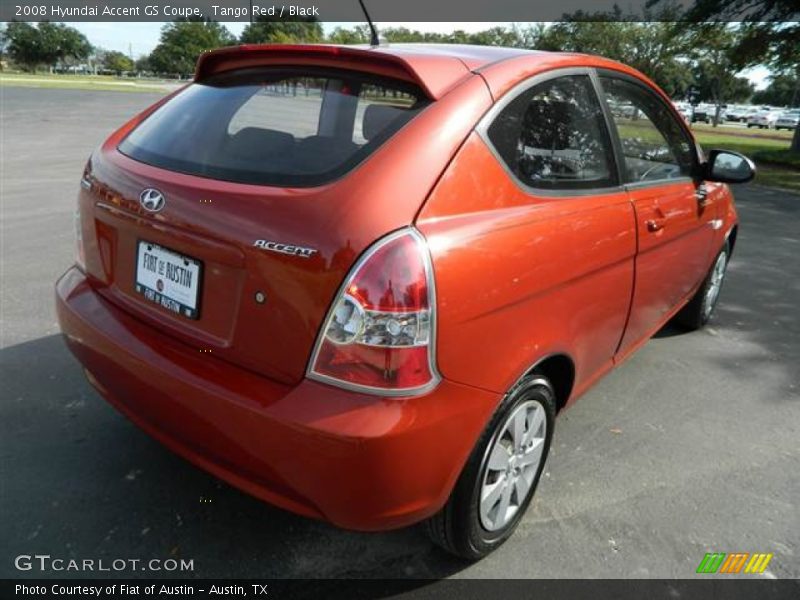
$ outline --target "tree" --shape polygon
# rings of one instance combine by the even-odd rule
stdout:
[[[743,102],[751,99],[755,92],[753,84],[746,78],[737,76],[729,71],[716,70],[709,61],[703,61],[692,65],[693,86],[697,93],[697,101],[706,102],[716,106],[736,102]]]
[[[422,32],[404,27],[383,27],[379,33],[381,38],[387,42],[394,43],[436,43],[469,44],[516,47],[529,48],[534,47],[543,29],[543,25],[522,27],[516,25],[509,28],[505,27],[496,27],[473,33],[468,33],[462,30],[456,30],[449,33],[431,32]],[[370,33],[367,25],[359,25],[352,29],[345,29],[339,26],[328,36],[327,41],[331,43],[342,44],[362,44],[369,43]]]
[[[370,40],[370,33],[368,25],[360,25],[351,29],[347,29],[342,27],[336,27],[328,37],[327,42],[335,44],[351,45],[358,44],[368,44]]]
[[[12,21],[8,24],[4,33],[6,40],[8,54],[25,70],[34,70],[41,65],[53,66],[71,60],[77,61],[85,59],[91,53],[92,48],[85,36],[73,28],[59,23],[41,22],[35,27],[28,23]]]
[[[12,21],[8,23],[4,32],[6,49],[9,56],[21,67],[25,70],[33,70],[40,62],[40,55],[38,45],[38,33],[35,27],[25,22]]]
[[[4,23],[0,23],[0,71],[2,71],[7,52],[9,41],[7,34],[7,25]]]
[[[755,2],[751,0],[705,0],[695,3],[682,17],[688,21],[742,21],[741,38],[734,54],[734,63],[740,68],[761,64],[767,65],[780,74],[792,74],[795,78],[800,79],[800,29],[800,23],[797,19],[797,0],[771,0],[767,2]],[[800,153],[800,128],[798,126],[793,137],[791,149]],[[670,0],[649,0],[648,5],[653,6]]]
[[[246,44],[277,43],[319,43],[324,39],[324,33],[321,24],[313,17],[297,21],[287,21],[277,17],[259,17],[253,22],[246,26],[240,37],[241,43]]]
[[[385,27],[379,31],[380,37],[390,43],[434,43],[444,41],[444,35],[437,33],[425,33],[415,30],[411,30],[405,27]]]
[[[767,23],[761,22],[745,23],[743,27],[743,36],[738,53],[740,62],[750,65],[764,63],[771,67],[775,73],[792,77],[796,82],[800,83],[800,28],[800,21],[792,22],[775,22]],[[772,0],[777,9],[786,10],[786,18],[789,18],[790,3],[796,8],[796,0],[793,5],[793,0]],[[792,151],[800,153],[800,127],[796,127],[790,147]],[[796,100],[800,91],[796,85],[793,96]]]
[[[534,23],[536,24],[522,26],[515,24],[512,25],[517,41],[519,47],[531,49],[538,47],[540,41],[543,37],[547,28],[546,23]]]
[[[690,32],[673,21],[658,20],[633,24],[626,32],[624,55],[620,60],[639,70],[655,81],[671,97],[683,95],[691,84],[691,77],[687,64],[688,60],[686,54]],[[667,15],[661,14],[656,18],[664,19]]]
[[[134,70],[134,64],[133,60],[122,52],[116,51],[106,51],[102,57],[101,64],[103,69],[114,72],[118,74],[125,72]]]
[[[54,62],[68,64],[85,60],[93,50],[93,47],[85,36],[77,30],[60,23],[54,24],[46,22],[39,23],[39,31],[45,30],[57,42],[56,61]]]
[[[564,20],[538,32],[535,48],[545,50],[579,52],[599,55],[625,63],[641,71],[652,79],[672,96],[682,95],[690,83],[691,77],[686,65],[687,31],[673,22],[662,20],[643,22],[632,21],[634,17],[623,15],[618,8],[610,13],[586,13],[579,11],[571,15],[565,15]],[[665,19],[667,15],[660,13],[650,18]]]
[[[495,46],[522,47],[523,43],[519,35],[519,30],[515,28],[498,27],[495,27],[475,33],[468,36],[468,43],[473,44]]]
[[[741,30],[725,22],[695,23],[691,28],[690,47],[694,49],[691,54],[695,64],[694,69],[695,81],[701,90],[701,95],[710,99],[716,108],[713,123],[715,128],[719,123],[722,104],[734,99],[734,95],[742,92],[741,83],[737,81],[736,74],[741,67],[737,66],[736,54],[741,40]]]
[[[759,104],[764,104],[778,106],[800,107],[800,79],[791,74],[776,74],[771,77],[769,85],[764,89],[756,92],[753,96],[753,102]]]
[[[197,59],[201,53],[218,48],[235,44],[237,40],[221,23],[199,18],[193,18],[169,23],[162,28],[160,41],[149,57],[150,67],[156,72],[166,74],[175,74],[181,76],[189,76],[193,72]]]
[[[597,14],[585,14],[580,12],[572,16],[565,16],[565,20],[555,23],[545,31],[538,42],[537,49],[552,51],[564,51],[596,54],[617,60],[626,55],[626,39],[629,35],[628,30],[632,24],[610,20],[605,15]]]
[[[150,56],[144,55],[138,58],[135,62],[134,67],[138,74],[154,71],[150,62]]]

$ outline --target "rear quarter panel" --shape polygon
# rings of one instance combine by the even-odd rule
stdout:
[[[417,226],[428,239],[433,259],[438,301],[438,366],[445,378],[502,393],[540,359],[553,354],[568,354],[577,368],[573,397],[611,366],[625,324],[633,287],[633,261],[636,249],[635,220],[627,195],[621,191],[597,195],[536,196],[521,188],[502,167],[481,137],[473,132],[447,170],[419,215]]]

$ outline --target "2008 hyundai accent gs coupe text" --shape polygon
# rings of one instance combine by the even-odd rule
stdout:
[[[558,413],[674,316],[690,328],[702,327],[711,316],[736,239],[737,218],[728,184],[753,178],[752,162],[737,154],[713,151],[706,157],[667,97],[643,75],[619,63],[591,56],[463,46],[397,46],[382,47],[246,46],[207,53],[200,58],[193,83],[124,124],[90,158],[81,181],[77,225],[77,262],[57,283],[58,314],[68,345],[84,366],[89,380],[109,402],[176,453],[245,491],[286,509],[352,529],[383,530],[426,520],[433,540],[461,557],[479,558],[500,545],[516,528],[537,486]]]

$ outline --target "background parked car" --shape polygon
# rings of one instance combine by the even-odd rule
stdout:
[[[609,102],[609,106],[613,115],[618,117],[632,119],[636,117],[637,110],[631,103],[623,102]]]
[[[779,130],[784,128],[790,130],[796,129],[800,121],[800,109],[794,109],[781,113],[778,117],[775,123],[775,129]]]
[[[744,110],[738,122],[746,123],[753,116],[761,111],[760,107],[748,106]]]
[[[749,115],[751,111],[751,107],[745,106],[732,106],[727,109],[725,113],[725,120],[733,122],[741,122],[746,120]]]
[[[674,107],[687,123],[690,122],[691,115],[692,109],[691,105],[687,102],[673,102]]]
[[[701,122],[708,123],[713,113],[711,107],[705,104],[701,104],[694,107],[691,114],[690,123]]]
[[[742,109],[738,107],[732,106],[726,112],[725,120],[730,121],[736,121],[741,117]]]
[[[747,128],[756,127],[767,129],[774,127],[778,118],[779,114],[777,111],[762,111],[753,114],[747,119]]]

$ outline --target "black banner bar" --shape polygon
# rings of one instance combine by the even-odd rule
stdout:
[[[324,22],[364,22],[364,17],[357,0],[296,0],[283,3],[268,0],[0,0],[0,20],[79,22],[83,21],[112,22],[170,21],[180,18],[205,18],[222,22],[247,22],[261,18],[296,20],[311,18]],[[373,19],[378,22],[483,22],[556,21],[576,12],[614,14],[616,5],[622,8],[617,17],[628,20],[675,20],[678,12],[682,18],[692,19],[690,11],[697,0],[561,0],[475,0],[452,2],[421,0],[367,0],[366,5]],[[749,19],[795,21],[791,13],[779,12],[769,0],[748,2],[731,2],[729,10],[719,18],[734,21]],[[800,12],[795,11],[794,16],[800,19]]]
[[[276,600],[333,599],[363,600],[389,597],[420,600],[448,599],[459,600],[479,600],[512,598],[522,600],[532,598],[582,600],[751,600],[795,600],[800,597],[800,581],[755,579],[741,577],[707,578],[701,576],[690,580],[488,580],[466,579],[431,580],[207,580],[201,579],[147,580],[143,579],[115,580],[108,579],[36,580],[2,580],[0,595],[1,599],[32,598],[60,600],[82,598],[118,599],[175,597],[180,598],[248,598]]]

